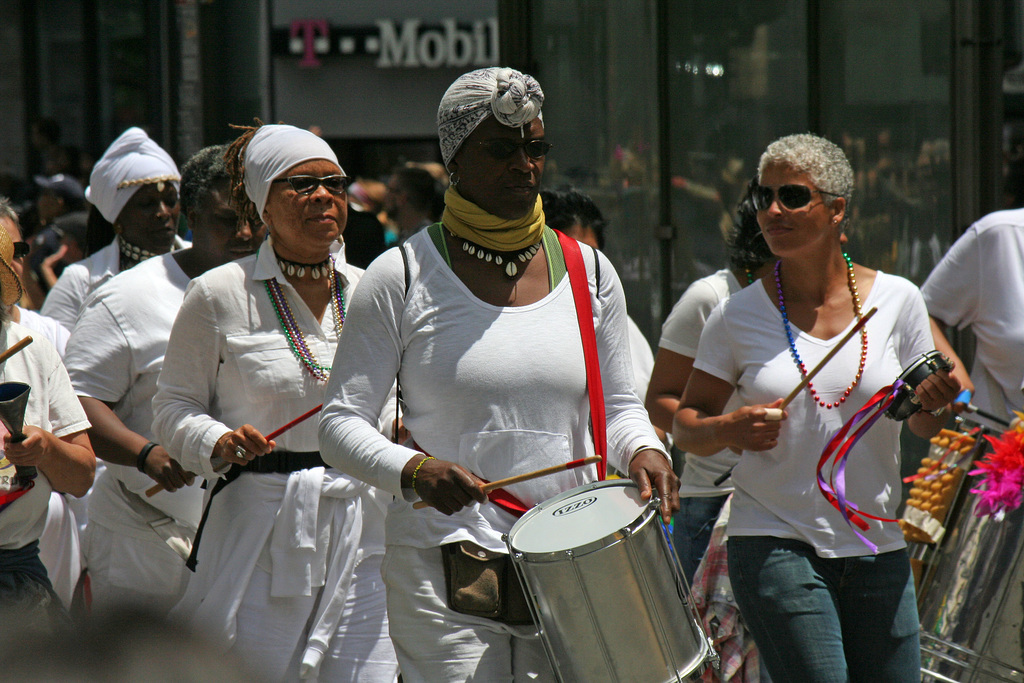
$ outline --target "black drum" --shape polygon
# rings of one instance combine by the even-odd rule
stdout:
[[[895,398],[886,410],[886,415],[894,420],[901,421],[907,419],[921,409],[921,404],[913,389],[931,375],[940,370],[950,371],[953,367],[951,362],[939,351],[934,350],[921,355],[911,363],[897,379],[903,382],[898,390]]]

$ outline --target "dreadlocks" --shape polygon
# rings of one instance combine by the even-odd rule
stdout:
[[[231,128],[243,131],[228,147],[224,157],[226,167],[230,178],[230,194],[238,215],[239,226],[246,222],[253,227],[262,224],[262,218],[258,213],[255,205],[246,192],[244,180],[245,173],[244,169],[245,153],[247,146],[256,132],[264,123],[258,118],[254,118],[255,126],[246,126],[231,124]]]

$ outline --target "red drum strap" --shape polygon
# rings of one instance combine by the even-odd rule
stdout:
[[[559,231],[555,231],[561,245],[573,294],[582,341],[587,377],[587,387],[591,410],[591,421],[596,454],[601,456],[602,460],[597,466],[599,481],[606,478],[607,459],[605,407],[603,393],[587,273],[578,242]]]

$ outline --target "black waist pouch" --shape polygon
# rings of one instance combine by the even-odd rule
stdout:
[[[450,608],[459,613],[490,619],[510,625],[521,625],[534,624],[521,583],[508,554],[488,550],[468,541],[462,541],[441,546],[447,593],[447,600]]]

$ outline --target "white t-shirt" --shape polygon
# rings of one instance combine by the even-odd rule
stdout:
[[[1024,232],[1024,208],[991,213],[973,224],[953,245],[931,273],[921,289],[930,314],[948,324],[961,329],[970,326],[977,340],[971,378],[976,387],[972,402],[982,409],[1009,418],[1024,406],[1021,384],[1024,373]]]
[[[695,358],[702,331],[710,314],[719,303],[743,287],[727,268],[712,274],[694,281],[681,296],[664,322],[659,347],[689,358]],[[733,490],[729,480],[718,486],[713,483],[739,461],[739,456],[728,448],[709,456],[701,456],[685,453],[685,465],[681,478],[679,497],[707,497],[727,494]],[[737,395],[733,394],[723,412],[728,413],[743,405]]]
[[[770,451],[744,452],[732,475],[735,489],[728,536],[755,535],[797,539],[812,545],[821,557],[861,556],[871,552],[819,491],[816,480],[817,462],[831,437],[881,388],[889,385],[920,355],[934,349],[924,302],[915,286],[903,278],[878,272],[862,310],[879,309],[866,325],[868,340],[867,358],[862,380],[841,407],[829,410],[819,407],[804,389],[787,408],[789,419],[783,423],[778,446]],[[802,378],[791,356],[780,313],[762,285],[756,283],[727,299],[714,310],[702,334],[694,367],[734,385],[745,405],[766,404],[789,394]],[[894,518],[901,496],[899,434],[902,425],[882,416],[851,450],[846,471],[847,499],[866,512],[883,517]],[[844,392],[857,373],[861,347],[859,334],[844,346],[814,379],[814,388],[824,400],[833,400]],[[808,368],[814,367],[832,348],[846,331],[827,341],[813,337],[791,325],[800,357]],[[867,520],[871,526],[866,535],[883,553],[905,546],[899,525]]]
[[[55,319],[42,315],[34,310],[18,307],[21,318],[20,324],[44,336],[55,348],[60,356],[64,356],[70,333],[69,329]]]
[[[154,441],[152,402],[171,329],[189,280],[171,253],[145,261],[105,282],[90,297],[80,315],[67,350],[65,362],[76,393],[113,405],[112,410],[127,428]],[[193,485],[174,492],[161,491],[152,497],[145,497],[145,491],[154,485],[153,479],[135,468],[108,462],[106,471],[97,478],[89,505],[89,516],[110,529],[129,534],[141,534],[148,538],[152,533],[124,499],[119,483],[183,525],[194,528],[198,525],[203,494],[198,479]]]
[[[100,285],[120,272],[120,254],[118,241],[116,237],[113,242],[83,260],[70,264],[65,268],[57,282],[47,295],[41,309],[42,314],[53,318],[72,331],[76,321],[89,295]],[[190,243],[176,236],[172,245],[172,250],[178,250],[190,246]]]
[[[32,343],[0,365],[0,382],[21,382],[30,387],[27,405],[23,424],[35,426],[62,437],[86,430],[90,425],[73,389],[57,352],[47,340],[35,335]],[[38,539],[45,525],[52,487],[43,472],[39,470],[34,486],[0,513],[0,549],[18,549]],[[33,336],[30,330],[14,322],[4,324],[0,334],[0,351],[5,350],[24,337]],[[16,469],[0,452],[0,491],[8,492]],[[6,432],[1,425],[0,432]]]
[[[634,379],[638,396],[645,397],[654,365],[654,355],[646,338],[638,326],[631,317],[627,316],[627,326],[628,342],[631,358]]]
[[[392,443],[374,428],[375,420],[399,371],[406,427],[422,451],[459,464],[490,481],[585,457],[595,451],[588,427],[590,413],[582,346],[569,278],[565,278],[542,300],[522,307],[498,307],[477,299],[446,263],[425,230],[406,241],[410,257],[410,287],[406,297],[403,262],[398,247],[385,252],[368,269],[353,300],[350,317],[340,341],[321,419],[321,447],[324,459],[340,469],[398,496],[387,516],[387,542],[424,548],[458,540],[470,540],[496,551],[507,550],[500,536],[509,530],[516,519],[493,504],[472,505],[449,517],[433,509],[412,510],[413,493],[401,490],[401,470],[419,451]],[[625,300],[616,272],[601,253],[601,292],[594,292],[594,251],[582,249],[588,270],[606,409],[609,464],[625,472],[631,455],[643,447],[664,451],[635,392],[627,340]],[[529,506],[596,478],[596,468],[591,465],[508,487],[509,491]]]

